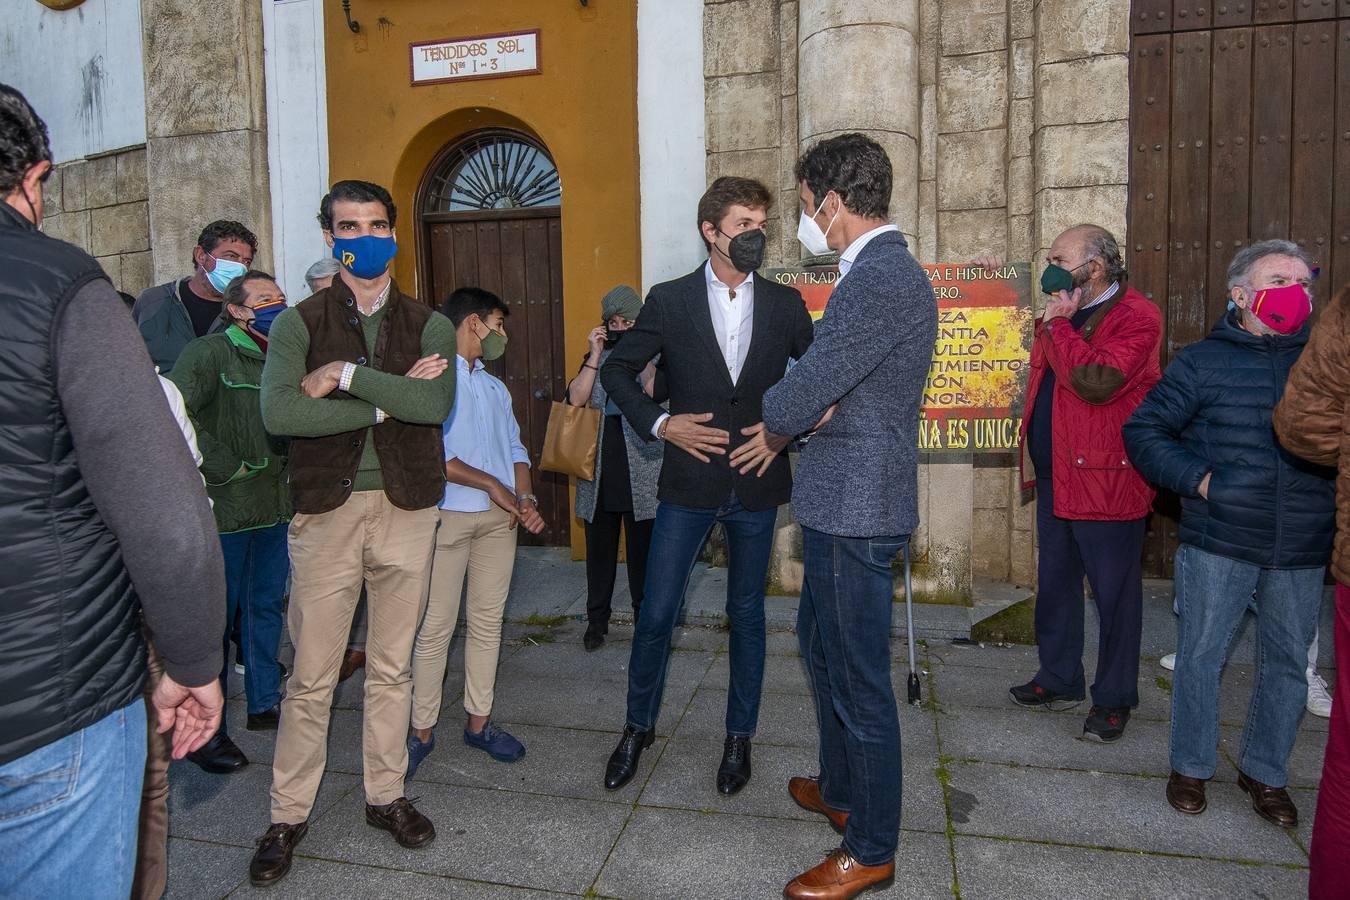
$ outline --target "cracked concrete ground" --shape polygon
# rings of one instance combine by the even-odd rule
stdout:
[[[552,552],[532,550],[519,559],[498,682],[495,718],[528,746],[526,758],[502,765],[461,743],[462,646],[458,633],[453,644],[438,746],[406,790],[437,825],[438,839],[424,850],[405,850],[363,822],[360,751],[361,674],[341,686],[336,696],[326,773],[309,831],[287,880],[259,893],[288,897],[448,897],[523,898],[562,894],[631,898],[771,898],[797,873],[817,863],[839,840],[823,819],[796,808],[785,791],[788,776],[815,772],[814,717],[793,633],[772,630],[752,783],[729,799],[715,791],[728,672],[726,633],[698,622],[715,621],[721,602],[717,571],[699,573],[686,612],[691,625],[678,630],[656,743],[644,754],[638,778],[617,793],[605,792],[600,774],[622,726],[630,627],[615,625],[604,648],[589,655],[581,649],[584,571]],[[1220,769],[1209,789],[1209,810],[1196,818],[1175,813],[1166,803],[1170,674],[1155,664],[1175,638],[1166,583],[1153,583],[1147,593],[1139,704],[1122,741],[1107,746],[1078,740],[1086,707],[1064,712],[1021,710],[1009,702],[1006,689],[1035,672],[1035,648],[953,644],[943,608],[915,608],[925,694],[922,707],[903,705],[907,653],[902,639],[892,645],[904,749],[903,819],[895,885],[879,896],[926,898],[1295,897],[1306,895],[1307,850],[1326,733],[1326,721],[1305,716],[1291,762],[1290,786],[1301,815],[1301,827],[1287,832],[1256,817],[1237,785],[1235,764],[1252,680],[1250,628],[1236,647],[1222,687]],[[184,762],[172,766],[169,897],[200,898],[251,896],[246,870],[254,839],[266,828],[273,734],[245,732],[241,685],[233,684],[232,736],[254,762],[237,775],[211,776]],[[1095,623],[1089,614],[1087,647],[1093,652]],[[1330,666],[1331,640],[1322,640],[1324,664]]]

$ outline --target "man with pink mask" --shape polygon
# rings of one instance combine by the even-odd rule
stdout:
[[[1181,350],[1123,430],[1130,460],[1146,478],[1179,494],[1183,507],[1174,577],[1180,628],[1172,694],[1171,773],[1166,790],[1169,803],[1180,812],[1196,816],[1206,810],[1206,783],[1216,772],[1220,677],[1236,630],[1255,594],[1257,645],[1255,687],[1237,761],[1239,785],[1260,817],[1287,829],[1297,826],[1298,813],[1286,790],[1288,764],[1308,690],[1305,674],[1308,647],[1315,632],[1335,526],[1335,471],[1301,460],[1280,445],[1272,425],[1272,412],[1308,340],[1313,270],[1309,256],[1295,242],[1267,239],[1244,248],[1227,267],[1230,308],[1206,338]]]

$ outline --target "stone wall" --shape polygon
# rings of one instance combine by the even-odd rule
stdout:
[[[871,133],[886,146],[897,171],[892,213],[920,261],[964,261],[986,252],[1014,261],[1041,259],[1056,233],[1079,221],[1096,221],[1124,239],[1128,153],[1128,0],[741,0],[708,0],[705,7],[708,178],[731,172],[758,177],[782,194],[770,221],[770,265],[797,261],[795,157],[805,143],[849,129]],[[971,458],[954,455],[928,458],[919,473],[921,527],[914,540],[918,590],[953,601],[969,597],[975,577],[1035,583],[1034,504],[1023,502],[1014,455]],[[778,581],[790,590],[800,566],[789,558],[795,542],[783,523]]]
[[[152,283],[152,272],[145,148],[141,146],[113,152],[56,166],[44,187],[43,229],[46,233],[79,246],[99,261],[117,289],[137,295]]]
[[[219,218],[239,221],[256,233],[259,244],[255,267],[271,271],[271,207],[268,169],[261,9],[256,0],[234,0],[205,4],[190,0],[141,0],[144,41],[147,140],[146,167],[153,190],[148,201],[155,281],[166,281],[190,272],[192,250],[203,226]]]

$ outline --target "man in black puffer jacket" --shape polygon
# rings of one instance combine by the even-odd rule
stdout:
[[[173,727],[173,755],[179,758],[205,743],[220,721],[224,578],[220,547],[201,480],[130,315],[98,264],[78,248],[41,234],[44,180],[52,165],[46,128],[21,94],[0,83],[0,318],[5,322],[5,343],[0,355],[0,691],[0,897],[127,898],[131,891],[149,714],[162,734]],[[146,665],[141,616],[166,668],[146,707],[142,694]]]
[[[1270,239],[1242,249],[1227,269],[1231,307],[1206,339],[1183,349],[1123,429],[1130,460],[1146,478],[1181,495],[1183,509],[1174,577],[1180,629],[1172,696],[1171,773],[1167,787],[1167,799],[1180,813],[1197,814],[1205,811],[1205,783],[1215,773],[1220,675],[1235,631],[1255,593],[1259,649],[1254,691],[1239,758],[1239,784],[1260,816],[1286,828],[1297,825],[1297,811],[1285,790],[1288,759],[1305,706],[1307,649],[1316,629],[1324,571],[1333,544],[1335,507],[1334,471],[1303,462],[1278,445],[1271,414],[1308,339],[1312,272],[1308,256],[1293,242]]]

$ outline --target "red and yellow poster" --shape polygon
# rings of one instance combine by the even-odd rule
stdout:
[[[1030,265],[1011,262],[993,273],[967,264],[925,264],[938,305],[938,332],[922,403],[919,439],[921,451],[1008,452],[1019,447],[1018,430],[1028,374],[1028,364],[1034,321],[1030,298]],[[799,290],[814,320],[823,316],[838,275],[834,267],[761,270],[760,275]]]

